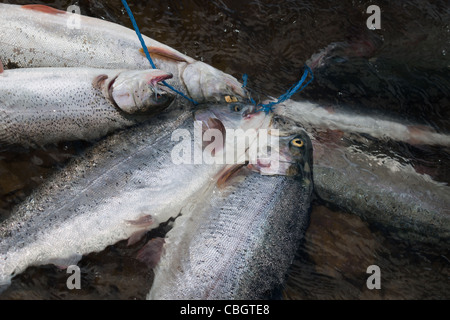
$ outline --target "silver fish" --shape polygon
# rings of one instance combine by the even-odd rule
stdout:
[[[175,164],[172,153],[176,146],[187,142],[190,148],[200,143],[195,141],[194,122],[191,111],[174,110],[156,116],[152,121],[126,131],[121,131],[101,141],[48,180],[27,199],[14,210],[12,216],[0,225],[0,286],[7,286],[13,277],[32,265],[53,264],[63,267],[77,263],[83,254],[99,251],[121,240],[128,239],[132,243],[138,240],[144,233],[195,205],[197,196],[202,194],[221,172],[227,168],[227,164]],[[222,119],[225,126],[236,129],[250,125],[257,129],[271,119],[263,113],[247,115],[245,108],[238,112],[229,108],[228,118]],[[180,142],[179,137],[171,135],[178,129],[189,136]],[[222,123],[220,119],[215,119],[212,123]],[[223,108],[223,106],[214,106],[211,108]]]
[[[337,130],[341,130],[347,132],[369,134],[375,138],[406,142],[412,144],[424,144],[450,147],[450,136],[445,134],[435,132],[430,128],[415,124],[402,123],[392,119],[378,118],[357,114],[351,114],[333,110],[329,110],[324,107],[312,102],[288,100],[275,108],[275,112],[298,123],[299,127],[318,130],[322,129]]]
[[[450,186],[432,180],[429,176],[418,174],[412,166],[400,163],[396,160],[386,156],[375,156],[361,151],[355,146],[348,147],[336,146],[331,146],[314,141],[314,170],[315,192],[324,200],[338,206],[346,211],[356,214],[373,223],[384,226],[388,230],[394,231],[392,234],[399,238],[430,243],[447,247],[450,239]]]
[[[0,44],[0,58],[6,66],[11,65],[15,67],[88,67],[115,69],[147,69],[151,66],[144,54],[140,43],[134,31],[120,25],[99,19],[70,13],[42,5],[27,5],[23,6],[6,4],[0,4]],[[222,102],[226,99],[233,102],[247,98],[242,85],[233,77],[207,64],[191,58],[153,39],[143,36],[145,42],[157,68],[172,73],[174,78],[167,82],[199,103],[206,102]]]
[[[329,113],[323,108],[313,103],[289,101],[275,111],[294,131],[297,126],[304,127],[311,135],[314,147],[314,172],[315,192],[322,199],[337,206],[346,211],[357,214],[364,219],[390,230],[394,236],[404,239],[445,245],[450,237],[450,187],[446,184],[435,181],[428,175],[417,173],[413,167],[383,154],[374,155],[369,152],[363,152],[356,143],[349,146],[343,144],[340,139],[336,141],[323,139],[322,136],[326,130],[337,130],[347,134],[367,133],[378,139],[392,139],[411,143],[417,141],[424,143],[446,145],[449,136],[423,130],[412,135],[411,128],[400,123],[355,115],[355,116],[336,113]]]
[[[56,142],[74,140],[92,140],[103,136],[115,130],[126,127],[148,119],[151,115],[161,111],[170,105],[176,94],[166,91],[157,84],[161,81],[170,78],[171,74],[157,69],[143,70],[117,70],[86,68],[33,68],[6,70],[0,74],[0,144],[18,144],[26,146],[40,146]]]
[[[172,229],[167,234],[161,259],[155,270],[155,278],[147,299],[259,299],[270,298],[274,289],[279,289],[283,282],[288,268],[291,264],[300,241],[309,224],[309,210],[313,186],[312,177],[312,144],[306,132],[299,131],[297,135],[280,138],[281,161],[284,165],[278,164],[275,175],[263,175],[243,169],[223,187],[216,186],[192,212],[177,218]]]

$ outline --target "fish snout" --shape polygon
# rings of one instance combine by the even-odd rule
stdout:
[[[160,83],[173,77],[171,73],[156,69],[142,71],[127,71],[120,74],[117,77],[109,86],[109,94],[119,109],[129,114],[150,114],[162,111],[171,104],[175,97],[175,93],[169,91],[164,87]]]
[[[258,157],[258,161],[250,166],[251,169],[265,175],[277,175],[294,176],[306,182],[312,182],[312,144],[308,135],[303,129],[299,130],[294,135],[290,132],[278,131],[273,128],[268,132],[272,137],[269,139],[265,139],[267,146],[261,145],[265,151]]]
[[[202,62],[198,61],[187,65],[182,74],[181,78],[186,89],[190,97],[199,103],[210,102],[223,102],[228,103],[247,102],[247,95],[240,82],[236,78]]]

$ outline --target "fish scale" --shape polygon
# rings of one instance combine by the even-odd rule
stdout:
[[[258,173],[251,173],[241,182],[233,181],[234,185],[213,195],[208,207],[194,216],[178,218],[166,241],[168,247],[166,255],[156,270],[154,283],[147,298],[152,299],[260,299],[269,297],[273,289],[282,284],[288,267],[292,261],[298,245],[308,225],[311,188],[303,184],[300,178],[281,176],[262,176]],[[176,232],[182,232],[181,236]]]

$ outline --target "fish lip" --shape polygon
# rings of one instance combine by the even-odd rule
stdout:
[[[166,80],[171,79],[173,78],[173,74],[169,73],[165,73],[165,74],[158,76],[154,77],[150,80],[150,84],[154,87],[156,87],[160,82],[164,82]]]
[[[170,92],[167,87],[163,81],[173,78],[173,74],[165,71],[157,70],[161,72],[157,76],[153,76],[148,80],[146,82],[152,89],[157,99],[153,98],[151,99],[159,105],[158,110],[162,110],[172,103],[176,96]],[[111,79],[106,88],[108,100],[112,103],[115,108],[121,112],[130,113],[123,110],[114,99],[114,85],[117,79],[120,75],[120,73]],[[148,111],[138,111],[132,113],[141,114],[146,114]],[[157,101],[163,97],[166,99],[165,102]]]

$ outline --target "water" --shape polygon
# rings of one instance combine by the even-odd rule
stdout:
[[[332,43],[342,44],[326,59],[324,67],[315,70],[315,81],[293,100],[307,99],[335,108],[408,120],[430,126],[442,133],[450,132],[450,79],[449,75],[450,9],[446,1],[413,1],[394,3],[386,1],[376,1],[382,12],[382,30],[368,30],[366,25],[368,1],[282,1],[264,0],[246,1],[226,0],[206,1],[128,1],[143,33],[192,57],[210,64],[238,78],[247,72],[254,99],[280,95],[301,77],[304,63],[313,55]],[[286,299],[448,299],[450,295],[449,251],[399,241],[380,226],[371,225],[350,213],[340,211],[316,199],[313,205],[311,224],[290,271],[282,296]],[[66,287],[67,273],[52,266],[33,267],[15,278],[10,288],[1,295],[0,299],[143,299],[151,286],[153,272],[135,259],[136,253],[146,240],[166,232],[170,224],[150,233],[145,239],[131,247],[122,242],[99,253],[90,254],[79,263],[82,273],[82,290],[69,291]],[[86,147],[90,143],[63,143],[41,150],[8,150],[0,153],[0,217],[5,219],[13,206],[21,201],[50,174]],[[389,142],[382,145],[361,145],[369,151],[388,154],[413,165],[417,170],[428,174],[438,181],[450,182],[449,149]],[[131,23],[119,0],[99,1],[79,0],[82,14],[95,16],[131,27]],[[366,285],[368,266],[375,264],[382,269],[382,290],[369,290]],[[65,10],[73,1],[33,1]],[[24,5],[28,1],[2,1]]]

